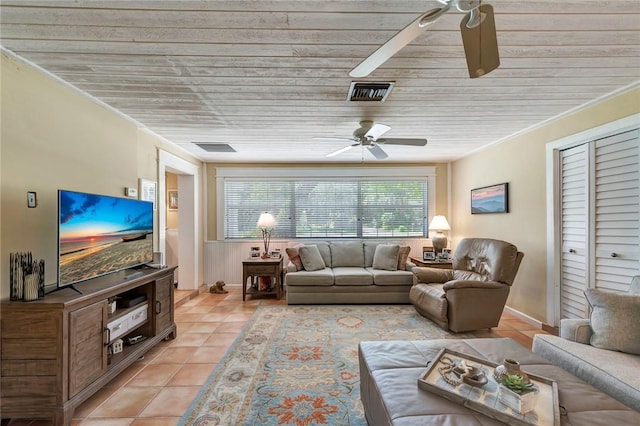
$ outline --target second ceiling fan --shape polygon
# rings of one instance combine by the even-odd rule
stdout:
[[[366,147],[376,159],[380,160],[388,158],[388,154],[380,147],[380,144],[393,145],[424,146],[428,143],[426,139],[401,138],[381,138],[382,135],[392,128],[388,125],[380,123],[375,123],[369,120],[364,120],[359,123],[361,127],[355,130],[352,137],[317,137],[313,139],[338,140],[348,140],[356,142],[326,155],[326,157],[332,157],[338,155],[358,146]]]
[[[350,76],[355,78],[366,77],[425,31],[429,25],[433,23],[453,7],[466,14],[460,26],[470,78],[476,78],[491,72],[500,65],[494,16],[492,6],[488,4],[482,4],[482,0],[438,0],[444,6],[430,10],[420,16],[395,35],[349,72]]]

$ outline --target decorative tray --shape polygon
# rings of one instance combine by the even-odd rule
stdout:
[[[444,348],[427,367],[426,371],[418,380],[418,385],[421,389],[434,393],[487,416],[510,425],[527,426],[560,426],[560,420],[557,385],[555,381],[527,373],[528,377],[538,390],[535,407],[532,411],[522,414],[502,403],[498,398],[499,386],[494,377],[494,370],[498,365],[493,362]],[[450,384],[443,376],[440,371],[451,365],[451,361],[461,365],[463,360],[467,366],[474,367],[478,373],[486,378],[486,383],[482,384],[485,379],[477,381],[470,380],[471,385],[466,382],[458,384]]]

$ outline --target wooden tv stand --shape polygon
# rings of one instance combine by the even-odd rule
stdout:
[[[156,269],[146,268],[123,271],[83,282],[75,286],[82,294],[68,288],[48,294],[44,298],[30,302],[3,302],[0,310],[1,370],[1,391],[0,412],[3,418],[49,418],[56,425],[70,425],[74,409],[165,338],[175,338],[173,278],[175,267]],[[110,354],[110,346],[116,339],[142,335],[145,339],[133,345],[123,345],[123,352]],[[113,314],[109,312],[108,299],[116,296],[129,300],[138,300],[138,304],[117,309]]]

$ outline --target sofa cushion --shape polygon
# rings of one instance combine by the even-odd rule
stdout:
[[[373,277],[371,273],[364,268],[360,267],[339,267],[333,268],[334,280],[334,285],[373,285]]]
[[[410,246],[400,246],[399,249],[398,258],[397,269],[400,270],[406,270],[406,266],[409,256],[411,248]]]
[[[416,277],[418,282],[427,284],[432,283],[444,283],[454,279],[454,275],[453,271],[446,269],[435,268],[425,267],[412,267],[412,272]]]
[[[469,280],[485,282],[490,281],[489,276],[480,274],[473,271],[463,270],[453,270],[453,279],[458,280]]]
[[[576,342],[589,345],[592,333],[589,319],[575,318],[565,318],[560,320],[560,337]]]
[[[640,355],[640,295],[621,293],[598,289],[586,289],[585,294],[592,308],[590,320],[592,330],[591,345],[598,348],[618,351]]]
[[[367,267],[372,267],[376,247],[381,243],[377,242],[369,241],[364,241],[364,258],[365,262],[364,266]]]
[[[332,267],[364,267],[364,256],[363,245],[361,241],[351,241],[347,242],[333,242],[330,244]]]
[[[414,280],[414,274],[410,271],[391,271],[369,268],[366,269],[372,274],[373,278],[373,283],[376,285],[388,286],[401,285],[412,285]]]
[[[445,323],[448,321],[447,314],[447,304],[446,295],[442,288],[442,284],[430,284],[418,283],[411,288],[409,296],[412,304],[418,307],[423,311],[428,313],[430,317]]]
[[[502,282],[511,285],[515,276],[516,271],[520,261],[517,247],[505,241],[491,239],[479,238],[464,238],[458,243],[453,260],[453,270],[458,271],[471,271],[476,274],[484,277],[488,281]],[[478,277],[455,277],[455,279],[468,280],[478,280]]]
[[[307,271],[315,271],[324,269],[326,266],[324,261],[320,253],[318,246],[314,245],[307,245],[300,247],[299,252],[303,267]]]
[[[374,269],[386,270],[390,271],[394,271],[398,269],[398,262],[399,246],[396,244],[380,244],[376,247],[375,251],[372,265]]]
[[[319,250],[324,262],[326,267],[329,267],[332,263],[331,253],[330,248],[330,244],[329,242],[321,241],[315,241],[307,244],[312,244],[317,246]]]
[[[589,345],[576,342],[557,336],[542,334],[536,334],[533,341],[532,350],[550,361],[554,364],[564,369],[634,409],[640,412],[640,377],[637,373],[640,368],[640,357],[635,355],[601,349]]]
[[[333,286],[334,282],[334,276],[331,268],[326,268],[316,271],[306,271],[304,270],[285,274],[285,280],[286,286]]]
[[[299,253],[299,250],[300,246],[295,246],[297,247],[290,247],[285,249],[286,252],[290,262],[294,264],[297,270],[299,271],[304,269]]]

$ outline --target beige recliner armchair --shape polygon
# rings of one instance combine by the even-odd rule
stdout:
[[[479,238],[467,238],[460,241],[456,249],[452,263],[453,269],[449,270],[423,267],[416,267],[412,269],[417,278],[417,283],[410,290],[409,298],[417,312],[435,322],[443,328],[456,332],[461,332],[495,327],[499,323],[509,292],[524,254],[518,251],[517,247],[505,241]]]

